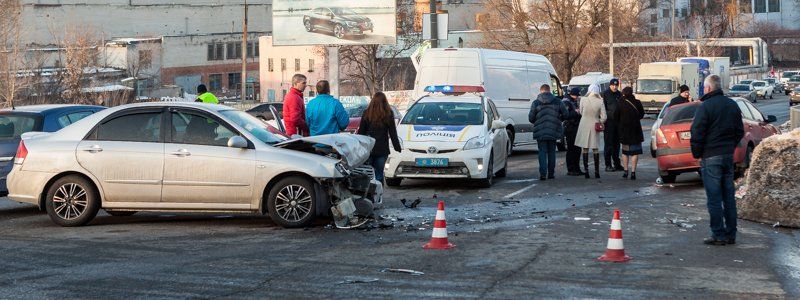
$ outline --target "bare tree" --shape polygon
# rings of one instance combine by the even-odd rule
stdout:
[[[13,106],[19,92],[26,88],[28,75],[19,73],[24,63],[23,51],[21,43],[22,28],[20,15],[21,13],[21,3],[17,0],[0,0],[0,99],[5,107]]]
[[[99,48],[100,41],[92,27],[84,24],[66,26],[63,30],[61,35],[57,38],[64,51],[59,51],[59,59],[63,64],[63,70],[57,75],[61,76],[62,86],[64,90],[62,94],[63,99],[69,103],[89,103],[81,97],[82,89],[86,87],[91,83],[89,77],[97,74],[102,70],[98,68]]]

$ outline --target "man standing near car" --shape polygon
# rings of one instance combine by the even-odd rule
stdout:
[[[622,94],[619,90],[619,80],[615,78],[610,81],[609,88],[601,94],[608,117],[604,125],[604,157],[606,168],[606,172],[622,171],[625,169],[621,166],[620,155],[620,143],[616,125],[618,121],[614,117],[619,102],[622,97]]]
[[[292,86],[289,91],[284,97],[283,112],[283,117],[286,131],[286,135],[290,137],[296,134],[303,136],[308,136],[308,126],[306,122],[306,115],[303,94],[307,86],[307,77],[301,74],[295,74],[292,78]]]
[[[545,84],[540,87],[540,94],[532,105],[529,114],[529,122],[534,125],[533,132],[533,138],[537,141],[538,147],[538,152],[540,179],[542,181],[555,178],[556,153],[556,140],[564,136],[562,121],[567,113],[562,103],[552,93],[549,85]]]
[[[309,128],[310,136],[314,136],[338,133],[346,129],[349,123],[349,117],[347,112],[339,100],[330,95],[330,83],[326,80],[320,80],[316,85],[318,96],[313,99],[308,103],[306,111],[306,122]]]
[[[195,101],[196,102],[208,103],[213,104],[219,104],[217,97],[213,94],[207,91],[207,86],[203,84],[199,84],[197,88],[197,95],[198,95]]]
[[[563,122],[563,123],[567,146],[566,160],[566,164],[568,172],[567,176],[582,176],[586,174],[580,170],[580,164],[581,148],[575,145],[576,138],[581,118],[579,111],[579,104],[578,100],[580,95],[580,88],[575,87],[571,89],[567,95],[563,98],[562,103],[564,104],[567,113]]]
[[[668,107],[672,106],[686,103],[691,102],[690,95],[690,90],[688,86],[686,85],[681,85],[679,88],[679,95],[670,100]]]
[[[707,196],[707,206],[710,216],[710,224],[712,236],[704,240],[704,244],[715,245],[735,244],[737,229],[737,216],[734,181],[734,163],[733,158],[734,152],[744,135],[742,115],[738,105],[731,99],[725,96],[722,89],[720,76],[712,75],[705,79],[705,95],[701,98],[702,104],[697,108],[691,129],[691,150],[694,158],[701,159],[701,169],[702,177]]]

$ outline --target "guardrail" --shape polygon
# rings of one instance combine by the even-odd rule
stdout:
[[[790,112],[791,130],[793,130],[797,128],[800,128],[800,106],[794,106],[790,108]]]

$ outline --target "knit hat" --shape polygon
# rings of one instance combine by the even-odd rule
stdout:
[[[681,85],[679,88],[679,92],[682,93],[690,90],[688,86],[686,85]]]
[[[569,95],[578,96],[580,96],[580,88],[576,87],[574,88],[573,88],[569,91]]]

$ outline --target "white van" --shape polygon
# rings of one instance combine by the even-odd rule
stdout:
[[[485,90],[484,95],[495,103],[501,116],[508,125],[507,131],[515,146],[535,144],[532,134],[533,125],[528,121],[528,115],[533,101],[538,96],[541,85],[548,84],[559,99],[563,96],[561,84],[552,65],[547,58],[541,55],[526,53],[496,50],[471,48],[427,49],[421,59],[415,80],[414,99],[418,99],[426,94],[423,89],[428,86],[450,85],[471,86],[483,86]],[[563,143],[559,143],[559,150],[563,149]]]
[[[588,92],[588,87],[592,84],[596,84],[601,87],[601,91],[604,91],[610,87],[610,81],[615,77],[612,75],[607,73],[597,72],[588,72],[586,74],[574,77],[570,80],[569,85],[569,89],[576,88],[576,87],[580,89],[581,96],[585,96]]]

